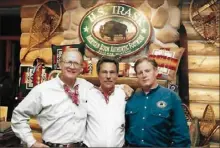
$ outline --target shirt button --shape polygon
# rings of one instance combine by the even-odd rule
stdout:
[[[147,109],[146,105],[144,108]]]
[[[144,131],[143,127],[142,130],[143,131]]]
[[[145,118],[146,117],[141,118],[144,120]]]
[[[148,97],[145,98],[148,99]]]
[[[158,115],[161,116],[161,114]]]

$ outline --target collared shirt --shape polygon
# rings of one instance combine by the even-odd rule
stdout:
[[[107,104],[106,102],[103,95],[101,91],[96,88],[92,88],[87,94],[87,109],[88,113],[87,120],[87,129],[84,142],[88,147],[122,147],[124,143],[125,125],[125,103],[126,105],[125,96],[126,98],[124,91],[119,87],[121,86],[115,86],[114,92],[109,96],[109,101]]]
[[[24,141],[29,147],[37,141],[33,137],[28,121],[30,118],[30,116],[37,116],[37,119],[42,129],[42,137],[44,141],[54,143],[68,144],[69,143],[82,141],[85,133],[85,129],[86,119],[87,115],[85,107],[86,101],[82,99],[86,93],[89,88],[93,87],[93,85],[87,81],[83,79],[77,78],[75,84],[75,85],[79,84],[79,106],[75,105],[64,90],[63,85],[65,84],[57,77],[53,79],[38,85],[31,90],[31,91],[19,105],[14,110],[11,122],[12,122],[12,128],[16,135]]]
[[[157,87],[153,89],[147,94],[142,91],[136,92],[128,101],[126,105],[126,136],[126,141],[131,145],[141,146],[146,147],[170,147],[168,146],[177,147],[190,147],[190,142],[189,131],[183,110],[181,106],[181,101],[179,97],[175,93],[168,89],[161,86],[157,86]]]

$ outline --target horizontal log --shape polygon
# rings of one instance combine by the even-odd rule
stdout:
[[[189,87],[192,88],[205,88],[210,89],[208,88],[213,89],[219,89],[219,75],[217,72],[216,74],[210,73],[201,73],[189,72]]]
[[[29,33],[30,31],[31,26],[32,28],[33,18],[22,18],[21,21],[21,32],[24,33]],[[56,30],[55,32],[63,32],[63,30],[60,25]]]
[[[213,44],[208,44],[206,41],[202,40],[188,40],[188,55],[219,55],[220,49],[216,46]]]
[[[190,17],[189,19],[190,13],[190,3],[186,3],[182,5],[181,14],[181,20],[184,21],[190,21]],[[205,10],[200,13],[202,16],[207,15],[211,14],[209,13],[213,11],[211,9],[207,9]]]
[[[182,4],[181,13],[181,20],[184,21],[189,21],[189,4],[184,4],[183,6]]]
[[[39,4],[37,5],[25,5],[21,7],[20,13],[20,17],[23,18],[33,18],[37,10],[40,6]]]
[[[183,24],[186,30],[187,34],[187,39],[190,40],[204,40],[204,39],[194,28],[191,23],[192,22],[187,21],[189,22],[183,22]]]
[[[203,89],[193,88],[189,88],[189,99],[191,102],[198,103],[207,103],[214,104],[219,103],[219,89]]]
[[[220,139],[218,139],[218,142],[216,139],[214,143],[212,140],[212,138],[210,142],[209,141],[210,148],[219,148],[220,146],[220,142],[219,144]],[[218,133],[220,136],[220,131],[218,130],[219,131]]]
[[[45,62],[45,64],[52,64],[52,49],[50,48],[35,48],[31,49],[34,51],[31,51],[27,54],[25,59],[24,60],[23,58],[26,53],[28,49],[26,48],[21,48],[20,53],[20,60],[23,59],[22,61],[22,64],[33,63],[36,58],[40,58],[44,60]]]
[[[190,109],[193,115],[194,116],[200,118],[198,119],[202,119],[205,108],[206,107],[208,103],[196,103],[190,102],[189,107],[190,105]],[[215,119],[218,120],[219,118],[219,104],[211,104],[212,107],[215,115]]]
[[[20,24],[21,30],[21,32],[24,33],[29,33],[30,31],[31,25],[32,27],[33,19],[31,18],[22,18],[21,21],[21,26]]]
[[[213,73],[219,73],[219,56],[199,56],[191,55],[189,56],[188,57],[188,66],[189,72],[196,72]]]
[[[60,44],[64,39],[62,33],[58,32],[57,34],[56,32],[52,35],[54,36],[50,38],[49,41],[47,41],[42,44],[37,46],[37,48],[46,48],[51,47],[51,44],[61,45]],[[28,33],[22,33],[21,35],[20,42],[20,46],[23,48],[27,48],[29,44],[29,42],[30,34]]]

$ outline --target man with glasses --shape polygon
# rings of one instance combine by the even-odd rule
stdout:
[[[61,71],[60,75],[53,79],[42,83],[34,87],[30,92],[14,110],[11,122],[12,122],[12,128],[16,135],[27,144],[28,147],[49,147],[76,146],[80,146],[80,143],[83,139],[84,134],[85,130],[86,116],[87,116],[84,106],[86,102],[81,99],[88,89],[94,85],[85,80],[76,77],[83,71],[82,65],[83,59],[81,53],[75,49],[67,49],[62,55],[60,65]],[[28,122],[31,116],[37,116],[37,119],[42,129],[42,135],[43,143],[37,142],[33,136]]]
[[[94,85],[83,79],[77,77],[83,70],[82,64],[83,60],[81,53],[75,49],[67,49],[62,55],[60,65],[61,71],[60,75],[53,79],[35,86],[19,105],[14,109],[12,119],[11,121],[13,130],[18,137],[27,144],[28,147],[78,147],[83,146],[81,142],[84,138],[86,121],[87,117],[86,105],[87,101],[86,101],[84,96],[91,87]],[[31,129],[28,122],[31,116],[37,116],[37,119],[42,129],[42,135],[43,143],[37,142],[31,133]]]
[[[125,106],[126,102],[125,98],[126,96],[123,90],[120,86],[116,85],[115,84],[118,77],[119,67],[119,63],[115,58],[111,57],[102,57],[97,64],[97,72],[100,83],[100,87],[94,87],[89,90],[86,97],[88,102],[87,103],[87,110],[88,114],[87,121],[86,133],[84,142],[86,146],[91,147],[121,147],[124,145],[125,123]]]

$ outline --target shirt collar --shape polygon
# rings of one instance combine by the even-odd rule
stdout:
[[[115,87],[110,91],[108,92],[108,96],[109,96],[114,93],[115,89]],[[100,88],[102,87],[98,87],[94,85],[94,88],[98,89],[100,92],[104,93],[104,91]]]
[[[153,88],[152,88],[147,92],[143,91],[143,90],[142,88],[142,92],[146,95],[151,93],[155,91],[159,88],[160,88],[160,85],[158,84]]]
[[[63,87],[65,83],[60,79],[59,75],[57,75],[56,77],[56,81],[57,80],[59,85],[63,88]],[[73,88],[77,85],[79,85],[79,81],[77,77],[73,87],[71,88]]]

